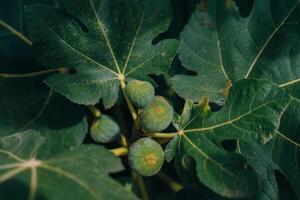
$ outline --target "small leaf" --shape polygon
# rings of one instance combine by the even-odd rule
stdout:
[[[182,75],[178,75],[173,78],[173,84],[174,88],[178,94],[185,98],[189,98],[197,101],[206,95],[214,102],[222,103],[226,97],[226,94],[232,83],[245,78],[265,79],[275,83],[281,87],[285,88],[294,96],[299,98],[300,85],[299,56],[300,51],[299,44],[300,4],[300,0],[279,0],[273,1],[269,0],[259,1],[254,1],[254,5],[251,14],[245,18],[241,16],[233,2],[225,4],[223,0],[211,0],[207,2],[208,9],[204,10],[197,7],[181,35],[182,43],[180,51],[180,59],[186,68],[197,73],[197,76]]]
[[[152,44],[152,40],[160,33],[164,31],[168,28],[171,17],[171,7],[168,0],[153,1],[145,0],[131,0],[127,1],[117,0],[105,0],[101,1],[91,0],[66,0],[64,3],[64,11],[47,6],[39,5],[25,7],[27,27],[34,42],[34,48],[37,53],[38,60],[42,65],[50,67],[67,67],[76,69],[76,74],[62,75],[54,75],[45,80],[48,86],[74,102],[81,104],[96,104],[101,97],[106,108],[108,108],[114,105],[118,97],[120,81],[129,79],[150,80],[147,75],[152,74],[159,75],[167,72],[170,64],[178,49],[178,42],[174,40],[165,40],[155,45]]]
[[[112,180],[107,174],[121,171],[123,167],[120,160],[102,147],[91,145],[83,145],[71,151],[65,152],[57,156],[46,159],[39,159],[39,152],[46,140],[38,133],[34,131],[27,131],[22,133],[18,133],[10,136],[0,138],[0,195],[1,199],[41,199],[45,198],[50,199],[72,199],[76,200],[87,199],[137,199],[134,195],[125,190],[120,184]],[[107,187],[98,187],[104,185]]]

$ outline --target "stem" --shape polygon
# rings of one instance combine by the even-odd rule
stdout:
[[[177,192],[183,189],[183,186],[177,182],[172,179],[171,177],[166,174],[162,172],[160,172],[155,176],[161,180],[167,185],[168,185],[170,189],[171,189],[175,192]]]
[[[99,118],[100,117],[102,113],[101,112],[96,106],[92,105],[88,106],[88,108],[95,118]]]
[[[240,144],[238,139],[237,142],[237,148],[236,148],[238,153],[241,153]]]
[[[166,144],[170,142],[170,140],[174,139],[172,138],[158,138],[154,140],[161,145],[162,145]]]
[[[143,180],[142,176],[138,174],[138,173],[133,170],[132,171],[132,177],[137,186],[138,186],[141,199],[144,200],[149,200],[147,191]]]
[[[109,150],[114,154],[114,155],[119,157],[122,156],[126,156],[128,153],[128,148],[124,147],[119,147],[117,148]]]
[[[155,138],[172,138],[178,135],[178,132],[173,132],[175,133],[145,133],[146,136],[149,136]]]
[[[57,68],[55,69],[49,69],[35,72],[20,74],[12,74],[4,73],[0,73],[0,77],[5,78],[24,78],[36,76],[42,75],[55,72],[64,73],[68,73],[69,69],[67,68]]]
[[[128,97],[126,93],[126,89],[125,91],[126,85],[124,81],[121,81],[121,88],[125,99],[127,104],[133,120],[136,127],[138,127],[138,125],[136,121],[137,119],[137,113],[132,103]]]
[[[0,19],[0,26],[2,26],[3,27],[16,36],[24,42],[30,46],[32,46],[32,41],[25,36],[20,32],[16,30],[16,29],[9,25],[7,23]]]
[[[127,147],[128,146],[126,138],[122,133],[120,136],[120,142],[122,146]]]

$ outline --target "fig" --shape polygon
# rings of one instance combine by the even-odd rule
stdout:
[[[136,107],[141,108],[145,107],[146,105],[150,103],[150,102],[154,97],[155,92],[154,88],[151,83],[150,83],[146,81],[132,80],[130,81],[129,81],[126,87],[126,92],[129,98]]]
[[[138,173],[144,176],[152,176],[158,173],[160,170],[163,164],[164,160],[164,152],[162,148],[157,142],[152,139],[148,138],[143,138],[138,140],[130,146],[128,156],[129,163],[132,169],[136,170]]]
[[[95,120],[90,129],[91,136],[95,142],[106,143],[111,142],[117,140],[120,135],[120,129],[118,124],[110,117],[102,114],[99,118]]]
[[[147,132],[159,132],[167,128],[171,122],[173,118],[174,111],[172,107],[168,101],[164,98],[160,96],[155,96],[155,97],[142,111],[140,115],[140,124],[143,130]]]

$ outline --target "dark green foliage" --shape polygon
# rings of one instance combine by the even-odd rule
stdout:
[[[300,0],[43,0],[1,0],[0,7],[0,200],[17,200],[21,199],[36,200],[119,200],[151,199],[226,200],[230,199],[247,200],[300,200],[300,136]]]
[[[0,196],[1,199],[13,199],[19,192],[23,188],[21,184],[12,184],[10,181],[2,183],[5,177],[19,183],[27,184],[31,186],[27,191],[22,193],[21,197],[32,196],[32,199],[43,197],[50,199],[69,199],[80,200],[84,199],[88,200],[97,199],[136,199],[134,195],[126,190],[118,183],[110,178],[107,174],[121,171],[123,168],[121,161],[104,148],[100,146],[90,145],[82,145],[70,151],[64,152],[56,156],[50,156],[46,158],[41,158],[45,156],[40,152],[44,146],[48,141],[38,133],[33,131],[27,131],[0,138],[0,167],[1,165],[0,175],[1,179]],[[119,193],[112,193],[107,187],[116,189]],[[31,181],[38,181],[36,185]],[[99,187],[105,183],[106,187]],[[11,167],[2,167],[11,165]]]

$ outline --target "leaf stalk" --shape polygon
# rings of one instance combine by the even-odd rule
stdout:
[[[183,189],[184,187],[180,184],[172,179],[171,177],[166,174],[162,172],[160,172],[157,175],[156,174],[157,178],[164,182],[172,191],[177,192]]]
[[[0,26],[2,26],[3,27],[16,36],[21,40],[27,44],[27,45],[32,46],[33,42],[25,36],[20,32],[18,31],[14,28],[2,20],[0,18]]]
[[[88,106],[88,108],[89,110],[95,118],[99,118],[102,114],[100,110],[95,106],[93,105],[92,105]]]
[[[132,171],[132,177],[137,186],[138,186],[141,199],[144,200],[149,200],[147,191],[143,180],[142,176],[138,174],[138,173],[133,170]]]
[[[178,132],[174,132],[172,133],[145,133],[146,136],[149,136],[155,138],[172,138],[180,134]]]
[[[4,73],[0,73],[0,77],[3,78],[25,78],[37,76],[47,74],[56,72],[61,73],[68,73],[69,71],[69,69],[67,68],[56,68],[54,69],[50,69],[34,72],[27,73],[21,74],[14,74]]]
[[[123,95],[127,104],[133,120],[136,127],[138,127],[137,118],[137,113],[132,103],[128,97],[126,91],[126,84],[124,80],[121,80],[121,89],[123,93]]]
[[[128,154],[128,148],[124,147],[119,147],[117,148],[109,150],[114,154],[114,155],[118,157],[123,156],[129,155]]]

